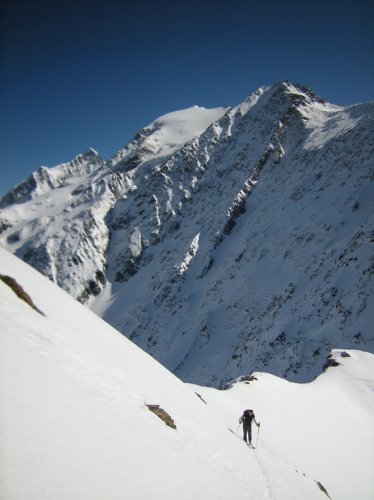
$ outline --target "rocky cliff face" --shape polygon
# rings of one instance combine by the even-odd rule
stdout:
[[[86,304],[185,380],[222,386],[234,377],[262,369],[296,380],[307,381],[319,372],[331,347],[374,349],[373,325],[373,211],[374,105],[370,103],[343,108],[326,103],[309,90],[285,81],[271,87],[259,89],[241,104],[231,109],[204,110],[198,107],[166,115],[141,131],[106,164],[91,150],[67,165],[43,170],[43,176],[34,176],[1,199],[1,244],[23,258]]]

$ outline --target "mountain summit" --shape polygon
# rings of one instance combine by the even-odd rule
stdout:
[[[131,142],[116,153],[107,164],[112,168],[122,171],[134,168],[145,161],[156,158],[160,161],[164,158],[169,156],[179,150],[184,144],[203,133],[210,124],[220,118],[228,108],[221,108],[209,109],[196,106],[190,108],[166,114],[158,118],[150,124],[139,131]]]
[[[283,81],[269,87],[261,87],[236,107],[209,109],[195,107],[162,116],[136,134],[133,140],[105,163],[93,149],[83,154],[70,163],[40,170],[0,200],[0,244],[32,265],[125,334],[181,378],[190,382],[223,386],[238,376],[262,369],[295,381],[307,381],[319,373],[331,348],[360,348],[369,352],[374,350],[372,273],[373,211],[374,102],[343,107],[327,103],[306,87]]]

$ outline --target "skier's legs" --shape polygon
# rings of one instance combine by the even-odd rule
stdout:
[[[244,441],[249,442],[250,444],[251,440],[251,426],[247,424],[243,424],[243,437]],[[248,437],[248,441],[247,441],[247,437]]]

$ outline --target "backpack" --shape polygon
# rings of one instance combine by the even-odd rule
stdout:
[[[253,410],[249,409],[248,409],[243,412],[243,416],[242,419],[244,424],[251,424],[253,417],[254,419],[254,414]]]

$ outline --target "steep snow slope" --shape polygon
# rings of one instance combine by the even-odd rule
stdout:
[[[265,368],[294,380],[309,380],[320,372],[329,349],[343,345],[373,350],[373,289],[371,280],[373,231],[373,105],[365,105],[343,108],[333,106],[289,84],[281,84],[270,89],[261,89],[240,106],[231,110],[196,140],[191,142],[163,165],[151,169],[139,167],[132,179],[138,190],[114,206],[109,221],[112,234],[107,275],[112,285],[91,307],[185,380],[221,385],[241,373]]]
[[[61,185],[24,202],[12,194],[2,199],[0,244],[24,259],[91,308],[179,376],[191,382],[221,386],[241,374],[264,369],[292,380],[307,381],[320,373],[329,349],[343,347],[373,351],[373,212],[374,103],[340,107],[325,102],[308,89],[285,81],[268,88],[262,87],[235,108],[211,110],[195,108],[165,115],[140,131],[131,142],[103,166],[78,177],[70,177]]]
[[[372,419],[374,408],[374,355],[358,351],[343,351],[335,350],[329,358],[330,368],[310,384],[294,384],[265,373],[254,373],[250,380],[238,382],[229,390],[221,391],[196,386],[196,390],[213,409],[223,417],[228,426],[232,425],[232,411],[235,407],[239,413],[244,401],[247,406],[255,409],[256,418],[261,420],[257,458],[260,464],[266,468],[276,460],[295,467],[300,475],[306,470],[321,482],[333,499],[371,499],[374,492],[374,480],[372,474],[374,466],[374,429]],[[274,498],[279,498],[274,490]]]
[[[242,499],[321,499],[326,497],[317,484],[318,479],[279,458],[268,448],[251,450],[227,429],[227,422],[236,422],[241,405],[236,401],[223,413],[204,403],[190,386],[185,385],[154,360],[89,311],[28,266],[1,249],[0,254],[0,275],[7,274],[17,281],[43,314],[36,311],[15,294],[9,286],[0,279],[0,339],[1,343],[0,384],[0,423],[1,427],[0,482],[0,497],[12,500],[44,499],[111,500],[129,498],[136,500],[151,499],[202,498],[213,500],[233,498]],[[177,429],[168,426],[146,408],[146,404],[159,404],[174,420]],[[267,384],[266,388],[275,395],[276,381]],[[343,419],[341,430],[346,431],[347,421]],[[261,417],[266,421],[265,405]]]
[[[92,148],[70,162],[50,169],[43,167],[1,199],[0,206],[5,207],[2,211],[5,217],[0,223],[0,231],[8,228],[7,243],[14,253],[22,256],[22,258],[70,293],[83,299],[89,293],[99,293],[105,282],[106,250],[108,245],[109,233],[103,219],[118,195],[120,187],[116,179],[107,176],[107,168],[99,155]]]

